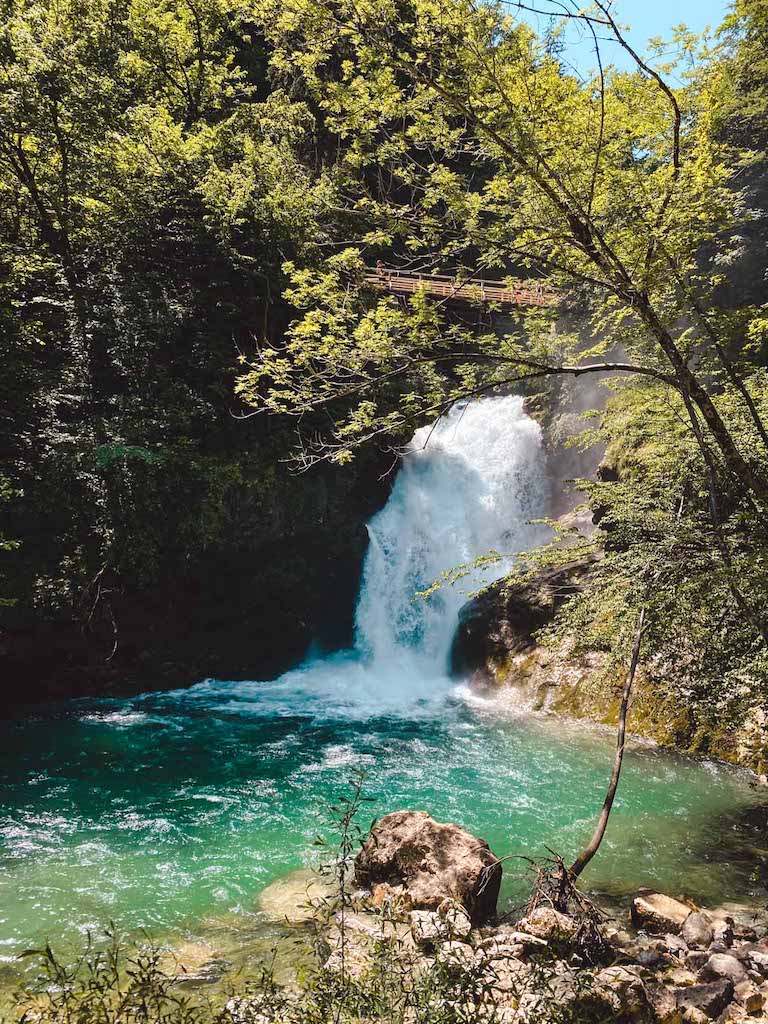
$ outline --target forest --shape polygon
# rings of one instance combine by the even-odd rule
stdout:
[[[713,29],[698,35],[682,25],[639,50],[616,3],[346,0],[0,0],[0,688],[9,781],[0,787],[0,889],[9,893],[9,943],[32,944],[44,975],[19,1020],[103,1022],[490,1022],[759,1020],[768,997],[768,921],[740,918],[730,904],[765,906],[768,731],[768,4],[736,0]],[[131,954],[128,989],[117,937],[66,968],[40,929],[107,927],[109,903],[75,872],[86,854],[59,859],[52,903],[40,902],[52,820],[63,836],[136,829],[152,849],[151,881],[136,882],[129,860],[107,879],[129,926],[166,931],[240,903],[254,870],[264,892],[307,865],[308,799],[325,803],[335,851],[313,917],[313,951],[323,966],[295,999],[263,966],[256,992],[212,1010],[177,994],[161,948]],[[404,800],[492,837],[471,902],[419,902],[378,865],[369,843],[385,848]],[[519,759],[531,801],[558,804],[548,789],[549,742],[536,723],[512,754],[480,719],[455,709],[457,676],[481,701],[514,690],[528,711],[596,723],[610,733],[568,733],[561,768],[577,780],[558,817],[505,818],[510,779],[465,783],[463,773]],[[195,857],[182,851],[156,917],[167,813],[186,843],[212,843],[228,888],[179,898],[183,869],[197,879]],[[512,856],[531,860],[522,928],[490,932],[478,902],[497,869],[503,900],[523,898],[500,868]],[[513,1012],[496,994],[480,952],[512,944],[539,1002],[515,989]],[[348,945],[346,915],[364,915],[348,888],[353,877],[377,899],[376,954]],[[625,904],[632,891],[633,946],[606,932],[598,893]],[[566,993],[531,937],[593,972]],[[433,915],[410,924],[422,960],[399,971],[403,913]],[[464,944],[472,927],[474,973],[440,954],[439,941]],[[217,823],[193,816],[194,799],[230,801]],[[370,784],[382,819],[371,835],[359,823]],[[659,746],[638,749],[619,788],[627,732]],[[676,893],[677,908],[643,905],[644,886]],[[308,797],[301,772],[343,766]],[[652,983],[631,971],[662,968],[691,975]],[[390,751],[414,738],[427,745],[390,763]],[[256,941],[259,964],[285,907]]]

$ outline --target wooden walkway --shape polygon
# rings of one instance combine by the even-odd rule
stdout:
[[[532,281],[519,281],[503,282],[475,279],[465,282],[457,282],[456,277],[424,274],[411,274],[386,268],[376,268],[367,270],[365,281],[374,289],[398,295],[410,295],[422,290],[429,296],[448,300],[496,303],[505,306],[552,306],[560,299],[559,293],[545,284]]]

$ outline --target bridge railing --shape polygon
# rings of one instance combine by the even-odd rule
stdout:
[[[366,273],[365,281],[374,288],[396,294],[413,294],[422,289],[431,296],[449,299],[483,301],[512,305],[549,306],[558,301],[561,296],[548,285],[528,280],[513,280],[508,282],[490,281],[481,278],[463,281],[447,275],[413,274],[387,268],[369,269]]]

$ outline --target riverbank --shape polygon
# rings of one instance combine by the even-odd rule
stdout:
[[[346,847],[360,805],[353,792],[346,824],[343,807],[336,821],[342,842],[319,873],[303,871],[278,879],[260,894],[257,906],[273,932],[263,931],[258,942],[243,929],[237,946],[226,951],[213,940],[156,944],[98,940],[77,969],[69,967],[58,950],[32,961],[26,995],[8,1013],[7,1020],[63,1021],[65,1011],[82,1021],[127,1024],[142,1020],[147,1007],[167,1024],[304,1024],[324,1021],[390,1024],[585,1024],[609,1020],[645,1024],[744,1024],[768,1020],[768,914],[762,906],[728,903],[702,908],[688,898],[644,890],[621,903],[567,898],[563,911],[552,907],[542,876],[531,872],[524,906],[498,915],[483,873],[508,869],[467,832],[410,811],[388,816],[375,827],[375,838],[359,847],[366,833]],[[555,862],[541,861],[539,871],[558,871]]]

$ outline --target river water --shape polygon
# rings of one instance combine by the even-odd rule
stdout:
[[[163,942],[201,939],[234,947],[238,935],[263,927],[257,896],[269,883],[311,861],[312,839],[323,830],[322,805],[342,793],[355,770],[365,768],[370,817],[401,808],[427,809],[439,820],[455,821],[489,841],[496,854],[541,855],[547,846],[572,857],[591,831],[610,770],[613,738],[609,732],[530,715],[510,692],[485,700],[447,676],[447,659],[458,610],[469,591],[506,569],[512,556],[540,541],[542,528],[528,522],[547,510],[547,479],[538,426],[523,413],[521,400],[508,396],[457,409],[431,430],[418,431],[385,507],[369,524],[371,540],[358,604],[355,648],[312,659],[274,682],[206,682],[175,692],[150,693],[126,700],[73,701],[0,725],[0,960],[10,966],[19,950],[44,940],[68,944],[114,920],[127,931],[143,928]],[[587,877],[594,888],[617,896],[647,884],[709,904],[759,895],[747,815],[762,801],[746,774],[725,767],[675,758],[640,744],[630,748],[607,838]],[[424,601],[413,596],[443,571],[494,549],[505,559]],[[518,861],[508,861],[502,898],[513,901],[520,888]]]

